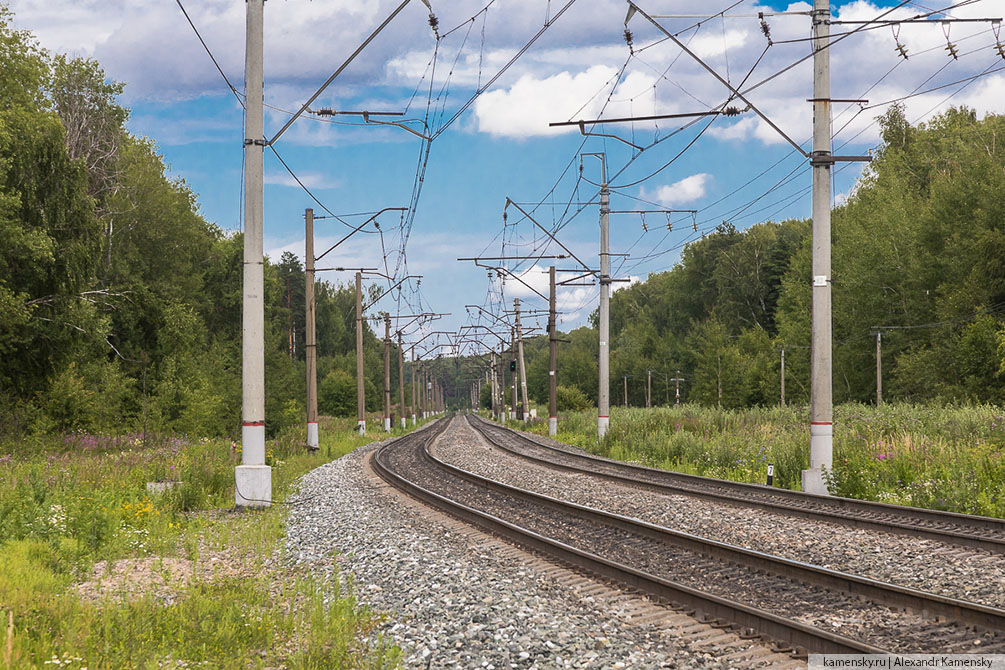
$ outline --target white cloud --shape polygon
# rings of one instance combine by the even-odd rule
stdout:
[[[321,190],[339,188],[340,182],[329,175],[323,173],[306,171],[307,172],[298,172],[297,176],[300,180],[307,188]],[[287,172],[265,174],[264,181],[265,184],[277,185],[291,187],[300,188],[300,184]]]
[[[655,200],[664,206],[668,207],[690,203],[700,199],[706,194],[708,185],[712,179],[712,175],[705,173],[699,173],[685,178],[669,185],[663,185],[651,193],[644,188],[640,190],[640,197],[649,200]]]
[[[650,72],[632,71],[619,78],[617,70],[608,66],[596,65],[576,74],[566,71],[544,78],[528,75],[521,76],[510,88],[492,91],[481,96],[475,104],[477,130],[498,136],[513,137],[527,137],[579,132],[576,126],[550,128],[549,123],[558,121],[620,117],[651,114],[655,105],[655,76]],[[603,132],[625,134],[627,123],[619,127],[605,128]],[[634,128],[653,128],[653,123],[634,123]]]
[[[54,51],[99,58],[111,78],[127,83],[126,100],[185,100],[205,95],[230,95],[177,6],[151,0],[19,0],[15,5],[15,25],[35,31],[44,47]],[[571,118],[598,118],[611,90],[606,84],[628,57],[619,26],[625,10],[620,0],[592,0],[568,10],[476,104],[458,126],[502,137],[530,137],[553,134],[547,122]],[[266,90],[270,102],[295,109],[396,5],[396,0],[333,0],[323,3],[284,3],[266,7]],[[984,65],[979,52],[968,58],[967,52],[994,45],[984,24],[955,24],[949,36],[964,55],[941,72],[948,59],[941,25],[905,25],[898,38],[912,56],[881,84],[865,92],[899,60],[891,31],[865,31],[835,45],[831,52],[834,97],[867,96],[874,102],[905,96],[921,84],[930,88],[977,73]],[[442,31],[461,26],[440,43],[433,94],[445,93],[447,114],[501,68],[541,26],[547,12],[544,0],[510,0],[465,24],[483,6],[483,0],[458,0],[436,7]],[[602,114],[610,117],[705,110],[726,100],[729,91],[669,41],[653,45],[662,36],[638,17],[632,23],[637,51]],[[407,7],[345,72],[318,104],[388,100],[388,108],[401,106],[422,79],[416,99],[424,104],[434,43],[421,2]],[[766,42],[755,19],[715,20],[681,34],[681,39],[721,75],[737,83],[760,56]],[[754,91],[750,98],[795,142],[809,142],[811,115],[811,62],[807,61]],[[239,89],[243,87],[244,5],[227,0],[186,2],[187,10],[230,79]],[[807,43],[783,44],[784,40],[806,38],[810,24],[805,14],[767,17],[774,43],[749,79],[748,86],[805,55]],[[950,104],[973,104],[980,111],[1002,111],[1000,89],[978,86],[978,81],[942,105],[955,86],[907,101],[910,120],[927,118]],[[717,119],[707,135],[722,140],[780,144],[786,140],[751,112],[739,120]],[[835,105],[834,131],[850,122],[837,139],[853,138],[856,145],[873,144],[879,136],[873,119],[884,111],[882,107],[861,112]],[[864,20],[889,9],[864,0],[832,3],[835,19]],[[300,122],[290,131],[289,142],[333,144],[336,133]],[[364,135],[362,141],[400,141],[408,134],[391,130]],[[707,12],[705,0],[677,0],[675,12]],[[980,3],[953,10],[964,19],[987,14]],[[648,144],[651,124],[634,124],[637,144]],[[796,1],[783,10],[805,13],[811,5]],[[917,10],[903,7],[889,17],[906,18]],[[667,20],[668,29],[685,29],[689,22]],[[624,137],[630,128],[621,124],[610,131]],[[773,9],[755,2],[746,12]],[[178,142],[201,139],[194,130]],[[270,127],[284,118],[270,111]],[[339,126],[339,142],[351,130]],[[660,123],[664,131],[677,124]]]
[[[599,285],[595,281],[591,286],[588,279],[582,279],[574,285],[566,286],[556,285],[556,309],[560,313],[559,322],[563,324],[581,324],[589,314],[598,307],[599,295]],[[520,279],[507,278],[505,282],[505,295],[509,304],[513,298],[519,298],[526,309],[547,309],[547,303],[540,297],[549,295],[549,282],[548,267],[536,264],[518,275]],[[641,281],[641,276],[630,275],[627,282],[620,281],[612,284],[612,294]],[[495,288],[500,288],[496,283]]]
[[[629,275],[627,282],[618,282],[612,285],[612,294],[629,287],[642,281],[642,277],[634,275]]]
[[[579,112],[584,100],[589,100],[601,89],[612,84],[616,70],[611,67],[598,65],[576,75],[564,72],[549,77],[539,78],[529,75],[522,76],[510,89],[492,91],[481,96],[475,104],[478,130],[497,136],[526,137],[569,132],[568,128],[561,129],[549,128],[548,123],[552,121],[561,121],[574,115],[585,116]]]
[[[742,48],[746,44],[750,31],[730,29],[723,34],[719,32],[698,36],[690,43],[689,48],[702,58],[711,58],[725,55],[728,52]]]

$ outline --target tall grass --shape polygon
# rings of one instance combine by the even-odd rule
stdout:
[[[123,436],[75,435],[0,448],[0,668],[165,667],[202,664],[207,667],[386,667],[396,664],[397,650],[380,644],[368,646],[362,642],[379,619],[338,583],[276,570],[276,558],[281,550],[286,509],[280,505],[252,513],[234,513],[234,466],[240,462],[240,447],[229,440],[194,439],[184,436]],[[74,587],[89,576],[95,562],[146,558],[185,559],[195,565],[212,559],[234,564],[213,578],[196,569],[168,601],[152,593],[107,595],[96,601],[82,598]],[[273,467],[274,499],[283,501],[300,475],[373,439],[354,435],[355,420],[322,420],[320,451],[311,453],[302,447],[302,436],[290,431],[267,443],[267,460]],[[147,481],[180,482],[162,495],[147,493]],[[14,635],[8,634],[10,612],[14,622]]]
[[[1005,409],[994,406],[954,406],[887,404],[880,408],[848,403],[834,408],[834,469],[829,485],[835,495],[1005,518]],[[678,408],[612,408],[610,428],[603,441],[597,441],[595,411],[569,413],[560,417],[558,438],[597,454],[666,469],[736,481],[765,483],[768,463],[775,464],[775,485],[798,490],[801,470],[808,468],[808,411],[806,407],[764,408],[725,410],[685,405]],[[546,435],[547,426],[540,422],[530,429]]]

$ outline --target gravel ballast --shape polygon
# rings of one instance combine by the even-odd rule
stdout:
[[[469,440],[439,440],[433,452],[444,461],[474,473],[529,490],[704,537],[895,584],[996,607],[1005,607],[1005,566],[1000,558],[934,541],[806,519],[699,499],[691,496],[657,494],[584,475],[545,468],[492,447],[468,426]]]
[[[433,668],[724,668],[733,666],[705,650],[674,639],[654,625],[633,625],[611,604],[577,592],[559,578],[542,574],[535,562],[520,552],[498,551],[498,541],[486,542],[444,526],[435,515],[415,503],[404,501],[365,474],[363,460],[377,445],[369,445],[303,476],[287,520],[287,561],[331,575],[334,552],[342,580],[351,575],[359,598],[390,617],[378,632],[403,648],[406,667]]]

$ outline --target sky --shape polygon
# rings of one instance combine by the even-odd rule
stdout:
[[[469,304],[500,312],[518,298],[531,310],[546,307],[548,264],[568,271],[578,267],[576,260],[488,261],[520,276],[520,282],[460,257],[555,255],[565,253],[543,229],[594,270],[599,266],[599,186],[604,166],[611,188],[610,242],[617,289],[674,266],[684,245],[727,221],[740,230],[763,221],[810,217],[810,167],[790,142],[810,151],[812,79],[810,4],[737,0],[638,0],[639,7],[691,51],[689,56],[639,12],[626,24],[627,2],[618,0],[430,0],[435,21],[422,1],[412,0],[319,97],[311,109],[402,113],[370,119],[401,122],[400,126],[365,123],[361,115],[301,116],[273,147],[295,176],[268,150],[265,162],[265,250],[274,261],[286,251],[304,257],[304,209],[313,207],[319,253],[382,208],[407,207],[408,212],[388,211],[328,255],[318,266],[373,266],[393,278],[416,275],[373,307],[397,314],[451,313],[405,337],[494,321]],[[128,129],[155,142],[172,174],[196,192],[202,215],[226,231],[241,230],[245,3],[234,0],[181,0],[184,8],[238,95],[229,89],[176,2],[143,0],[12,0],[16,27],[32,31],[44,49],[99,60],[109,78],[127,84],[120,102],[132,109]],[[996,52],[999,24],[979,20],[944,24],[940,20],[1005,16],[1002,0],[833,1],[833,21],[899,20],[946,9],[915,23],[871,25],[834,43],[831,52],[831,98],[869,102],[833,104],[832,133],[835,154],[862,155],[880,144],[879,115],[901,97],[909,121],[922,123],[952,105],[972,107],[980,115],[1005,112],[1005,58]],[[268,0],[265,7],[265,133],[270,138],[398,5],[400,0]],[[584,138],[578,126],[548,127],[553,122],[708,112],[730,100],[729,90],[716,76],[738,89],[778,130],[734,99],[739,115],[596,124]],[[598,303],[598,286],[564,286],[557,291],[562,331],[583,325]],[[835,206],[852,194],[865,164],[848,162],[835,168],[832,187]],[[320,276],[336,284],[350,280],[348,273],[324,272]],[[834,35],[851,32],[862,24],[832,24]],[[375,276],[369,282],[387,287],[392,281]]]

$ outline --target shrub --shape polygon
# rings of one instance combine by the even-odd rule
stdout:
[[[318,391],[318,404],[319,412],[332,416],[353,416],[356,412],[356,384],[355,379],[343,370],[334,370],[321,381]]]
[[[589,408],[591,404],[589,398],[577,387],[560,385],[556,389],[556,394],[557,406],[559,411],[581,411]]]

